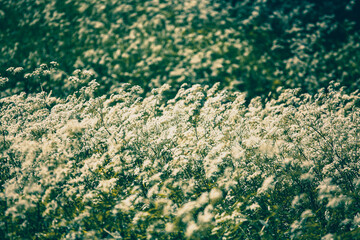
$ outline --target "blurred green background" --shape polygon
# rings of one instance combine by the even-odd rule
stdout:
[[[281,0],[163,0],[147,1],[139,0],[5,0],[0,2],[0,75],[10,80],[1,86],[0,98],[24,91],[28,93],[51,90],[54,96],[65,97],[74,90],[74,85],[69,84],[69,76],[83,78],[80,85],[86,83],[95,77],[102,86],[97,94],[109,94],[115,91],[122,82],[138,85],[144,89],[144,95],[152,89],[168,83],[174,94],[183,83],[209,85],[220,82],[222,87],[246,92],[248,97],[267,96],[279,87],[290,88],[300,87],[303,92],[313,93],[335,80],[350,91],[358,90],[360,83],[360,33],[360,2],[353,0],[334,0],[326,1],[304,0],[285,1]],[[75,69],[89,70],[93,77],[78,76],[83,74]],[[23,67],[15,70],[7,71],[8,67]],[[59,63],[56,69],[52,61]],[[30,73],[37,68],[34,74],[25,74]],[[46,64],[39,68],[40,64]]]

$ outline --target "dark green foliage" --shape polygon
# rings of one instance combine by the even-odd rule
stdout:
[[[222,87],[248,92],[248,99],[257,96],[265,97],[279,87],[293,88],[300,87],[302,91],[314,94],[320,88],[325,87],[334,79],[346,87],[350,92],[359,88],[360,73],[357,64],[360,60],[360,23],[358,15],[360,2],[336,0],[330,1],[282,1],[278,0],[260,1],[216,1],[140,1],[136,0],[126,1],[105,0],[67,1],[54,0],[50,1],[6,0],[0,3],[0,74],[4,77],[9,77],[8,68],[15,66],[31,71],[42,63],[59,62],[59,71],[43,79],[26,78],[19,72],[3,87],[3,96],[23,91],[30,93],[45,90],[52,90],[54,96],[66,97],[72,90],[67,88],[66,79],[78,68],[92,70],[101,86],[97,94],[108,94],[114,92],[120,83],[128,83],[141,86],[144,90],[144,95],[154,88],[166,83],[172,87],[169,98],[173,97],[183,83],[197,83],[211,85],[219,81]]]

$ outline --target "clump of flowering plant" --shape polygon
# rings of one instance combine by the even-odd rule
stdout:
[[[325,238],[355,239],[360,237],[360,201],[359,150],[360,96],[358,92],[348,94],[336,84],[321,90],[314,96],[302,94],[297,90],[283,90],[279,98],[263,102],[257,97],[246,105],[245,94],[220,90],[218,83],[211,87],[183,85],[173,99],[167,100],[170,85],[163,85],[143,99],[141,87],[126,85],[119,86],[110,97],[96,97],[94,93],[99,85],[95,80],[83,84],[84,73],[76,72],[78,79],[68,79],[75,83],[74,92],[65,99],[56,98],[47,93],[13,95],[0,99],[0,159],[1,163],[0,202],[0,238],[5,239],[123,239],[316,239]]]

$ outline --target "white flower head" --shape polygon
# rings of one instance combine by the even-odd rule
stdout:
[[[322,240],[333,240],[334,238],[333,234],[329,233],[327,234],[320,239]]]
[[[261,188],[258,189],[258,193],[262,193],[268,191],[266,190],[273,189],[274,187],[274,176],[270,176],[266,178],[263,183]]]
[[[188,225],[185,233],[186,237],[190,238],[194,233],[195,232],[198,230],[199,230],[199,226],[193,221],[191,221]]]
[[[222,191],[217,188],[213,188],[213,190],[212,188],[209,194],[210,201],[213,203],[215,203],[219,201],[223,198],[223,194]]]
[[[172,223],[166,223],[165,226],[165,231],[169,233],[171,233],[175,231],[175,225]]]
[[[198,222],[201,223],[207,223],[211,222],[214,216],[211,212],[213,210],[213,206],[212,205],[208,205],[205,209],[204,212],[199,214],[198,217]]]

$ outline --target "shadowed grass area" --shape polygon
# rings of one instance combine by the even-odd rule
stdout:
[[[43,63],[48,65],[52,60],[59,63],[57,75],[44,80],[24,77],[20,74],[1,88],[1,97],[24,91],[30,93],[52,90],[54,96],[65,98],[70,94],[65,80],[77,69],[86,69],[92,71],[101,85],[99,96],[105,94],[111,95],[122,82],[142,86],[145,95],[164,84],[169,84],[171,88],[168,99],[173,98],[183,83],[209,85],[220,82],[221,89],[225,87],[237,91],[246,92],[249,102],[253,97],[260,96],[265,99],[271,91],[273,94],[278,87],[299,88],[305,93],[315,94],[317,90],[328,86],[329,82],[335,80],[347,87],[349,93],[358,89],[360,76],[358,65],[360,53],[359,36],[359,2],[338,0],[327,1],[299,0],[288,2],[277,0],[259,1],[189,0],[154,1],[131,0],[124,1],[112,0],[67,0],[36,1],[24,0],[13,1],[7,0],[0,2],[0,75],[9,78],[8,67],[23,67],[27,73]]]

